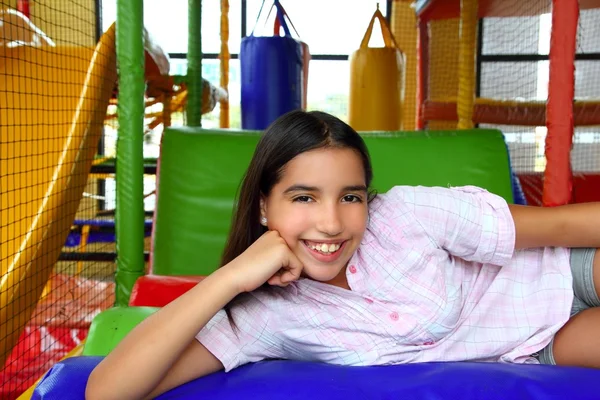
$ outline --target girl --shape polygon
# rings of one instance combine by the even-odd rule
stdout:
[[[348,365],[365,365],[436,361],[472,361],[561,364],[600,367],[600,314],[598,293],[600,257],[593,258],[600,243],[599,204],[577,204],[550,209],[508,205],[503,199],[480,188],[398,187],[375,197],[369,190],[372,174],[368,152],[360,136],[342,121],[325,113],[294,111],[275,121],[262,136],[243,181],[221,267],[201,283],[139,324],[91,373],[86,392],[88,399],[129,399],[150,398],[193,379],[222,369],[228,371],[246,363],[275,358],[316,361]]]

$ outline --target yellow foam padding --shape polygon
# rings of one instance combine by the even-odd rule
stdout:
[[[37,48],[28,46],[0,47],[0,73],[3,77],[0,81],[0,133],[2,141],[0,155],[0,247],[0,366],[4,362],[32,313],[64,245],[86,184],[102,130],[107,107],[117,76],[113,25],[102,37],[96,48],[70,47]]]
[[[474,127],[473,118],[476,80],[475,67],[477,39],[478,5],[478,0],[462,0],[461,5],[459,51],[459,81],[457,101],[458,129],[470,129]]]
[[[402,128],[405,130],[415,130],[416,112],[417,64],[417,20],[415,10],[411,2],[402,1],[395,2],[392,8],[392,18],[391,29],[399,47],[403,52],[405,56],[405,68],[404,91],[402,111]]]
[[[429,23],[429,81],[428,99],[452,98],[456,99],[458,91],[458,59],[459,33],[459,23],[458,19],[445,20],[433,21]]]

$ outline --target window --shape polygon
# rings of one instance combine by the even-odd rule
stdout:
[[[144,25],[155,41],[169,54],[186,54],[188,43],[188,0],[170,0],[167,7],[164,0],[144,0]],[[204,53],[218,53],[220,49],[220,2],[214,0],[208,1],[204,0],[202,4],[202,44]],[[230,5],[229,18],[229,39],[230,52],[235,53],[239,52],[241,37],[241,9],[239,1],[232,0]],[[116,19],[116,0],[102,0],[103,27],[105,31]]]
[[[387,14],[392,1],[368,0],[280,0],[301,39],[308,44],[312,58],[309,65],[309,75],[307,109],[327,111],[347,121],[350,74],[349,55],[359,47],[372,15],[378,4],[383,14]],[[231,0],[229,12],[229,50],[231,54],[229,77],[230,128],[241,128],[241,87],[240,66],[238,58],[242,37],[253,33],[258,36],[273,34],[274,11],[269,15],[269,8],[273,1],[267,1],[261,17],[256,20],[263,0]],[[188,15],[188,0],[170,0],[167,8],[163,0],[144,0],[144,24],[150,35],[171,58],[170,71],[171,75],[185,75],[187,71]],[[220,23],[221,13],[219,1],[202,1],[202,23],[203,77],[217,87],[220,82],[220,64],[218,57],[220,50]],[[102,18],[104,31],[116,20],[116,0],[102,0]],[[144,146],[144,157],[157,157],[161,131],[157,130],[147,134]],[[107,155],[115,155],[116,129],[107,127],[105,144]],[[204,127],[219,127],[219,105],[211,113],[203,115],[202,123]],[[114,182],[107,179],[106,186],[107,199],[106,203],[108,208],[114,207]],[[380,26],[376,23],[373,30],[370,46],[383,46]],[[154,176],[145,180],[145,194],[154,190]],[[145,199],[146,210],[154,209],[154,200],[152,196]],[[182,124],[181,117],[174,117],[174,126],[178,120]],[[298,38],[291,26],[292,36]]]

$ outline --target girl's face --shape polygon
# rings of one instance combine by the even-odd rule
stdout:
[[[306,152],[294,158],[285,165],[281,179],[272,189],[269,195],[261,200],[261,214],[267,218],[268,228],[279,233],[304,266],[304,273],[311,279],[347,288],[348,286],[345,274],[346,265],[360,243],[367,225],[368,215],[367,192],[364,168],[359,154],[351,149],[324,148]]]

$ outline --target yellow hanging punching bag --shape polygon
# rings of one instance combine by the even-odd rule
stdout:
[[[356,131],[389,130],[402,130],[402,109],[404,78],[404,58],[384,17],[378,7],[372,18],[359,48],[351,55],[350,65],[349,123]],[[380,23],[385,47],[375,48],[368,47],[374,23],[377,18]]]

